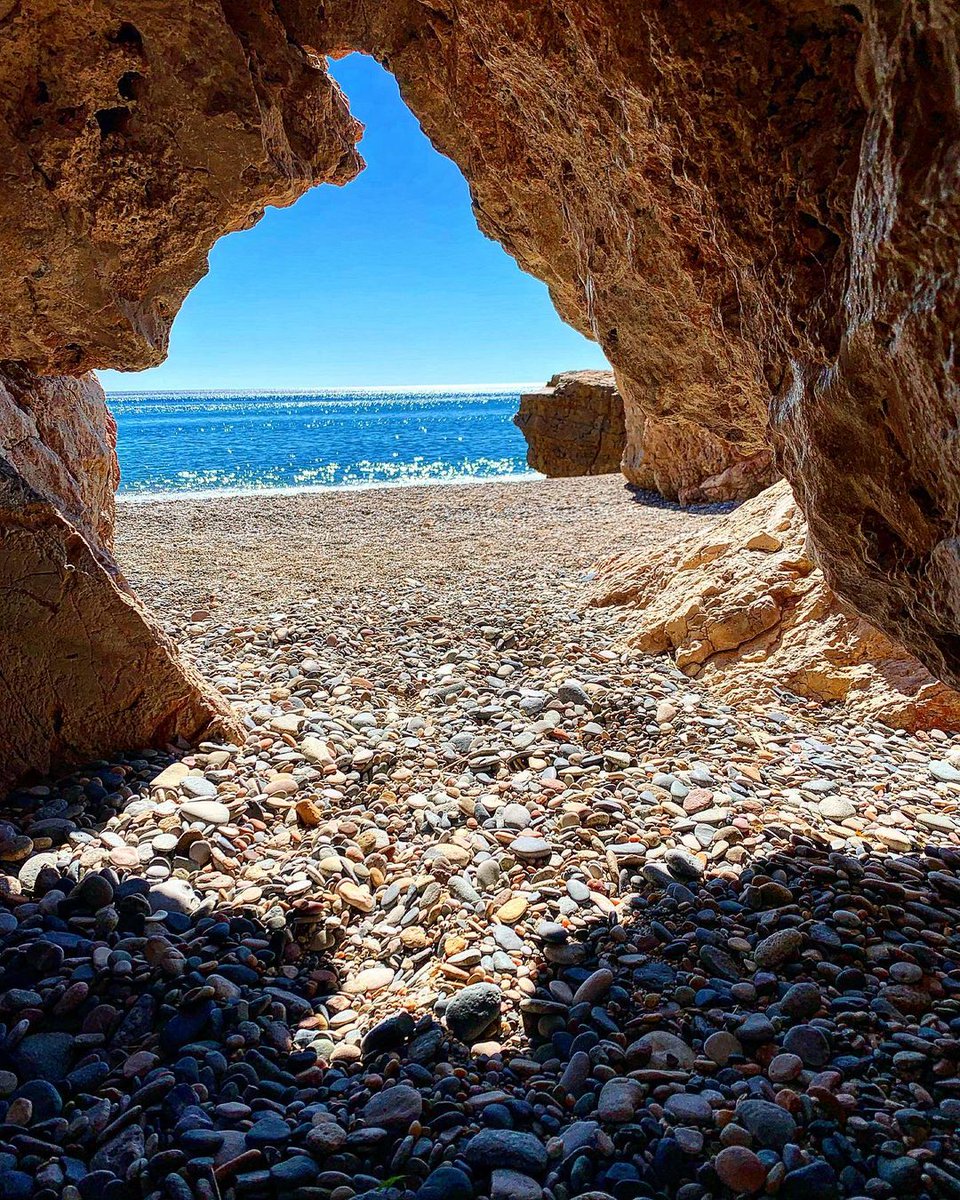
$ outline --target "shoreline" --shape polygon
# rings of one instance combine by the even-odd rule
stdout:
[[[423,488],[542,482],[549,481],[546,476],[532,470],[527,472],[483,477],[466,475],[447,478],[404,480],[388,480],[350,484],[308,485],[285,487],[243,488],[220,488],[158,492],[128,493],[118,491],[115,496],[115,503],[130,505],[235,498],[279,498],[285,496],[312,495],[316,494]]]
[[[469,593],[474,603],[493,611],[508,593],[533,603],[545,587],[572,587],[586,567],[627,547],[654,549],[717,514],[686,509],[631,492],[621,475],[573,479],[503,478],[398,486],[262,490],[245,495],[182,496],[173,504],[166,498],[117,503],[116,556],[141,597],[158,608],[207,606],[205,596],[216,593],[217,603],[243,619],[250,619],[269,596],[273,608],[311,592],[333,605],[344,595],[406,589],[407,579],[429,580],[452,597]]]

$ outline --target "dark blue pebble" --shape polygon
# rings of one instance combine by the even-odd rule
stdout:
[[[829,1164],[821,1160],[788,1172],[784,1179],[779,1194],[782,1200],[808,1200],[814,1196],[819,1200],[837,1200],[839,1193],[836,1173]]]
[[[416,1200],[472,1200],[474,1193],[472,1179],[463,1171],[453,1166],[442,1166],[433,1171],[424,1181],[416,1193]]]

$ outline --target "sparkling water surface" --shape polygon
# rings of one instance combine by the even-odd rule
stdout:
[[[476,479],[535,475],[527,469],[525,440],[512,422],[521,392],[535,385],[518,384],[486,389],[398,389],[326,390],[307,393],[152,392],[107,394],[118,425],[118,451],[122,475],[120,494],[132,498],[145,496],[446,482]]]

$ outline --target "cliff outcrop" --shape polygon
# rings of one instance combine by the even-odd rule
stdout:
[[[632,420],[633,432],[626,443],[621,468],[626,478],[635,485],[686,505],[748,499],[775,481],[779,475],[772,450],[761,450],[745,458],[740,455],[736,447],[716,437],[703,427],[682,419],[645,417],[638,411]]]
[[[600,564],[590,603],[624,608],[625,640],[646,653],[669,653],[683,672],[741,702],[777,702],[782,689],[813,700],[846,704],[852,713],[906,729],[960,730],[960,694],[933,678],[923,665],[867,622],[832,592],[812,559],[804,519],[786,482],[780,482],[709,527],[651,556],[626,553]]]
[[[359,5],[353,0],[329,0],[323,7],[287,0],[279,5],[296,38],[325,50],[365,49],[389,67],[433,143],[457,162],[469,181],[479,224],[529,271],[547,282],[560,315],[600,343],[620,382],[630,434],[634,415],[687,420],[736,447],[745,460],[776,447],[806,516],[825,576],[839,594],[942,677],[960,685],[960,474],[955,470],[960,391],[954,342],[960,308],[960,92],[957,0],[841,5],[813,0],[678,0],[668,5],[626,0],[507,0]]]
[[[242,733],[225,700],[179,657],[175,647],[132,594],[112,556],[115,491],[119,477],[115,448],[116,428],[96,378],[33,377],[26,368],[6,364],[0,374],[0,792],[16,780],[115,751],[163,745],[179,737],[190,741],[208,733],[235,739]]]
[[[0,456],[37,492],[57,506],[64,517],[86,538],[95,550],[111,552],[115,509],[114,497],[119,481],[119,467],[116,454],[116,425],[107,408],[103,390],[93,374],[78,378],[50,376],[40,378],[19,364],[0,365]]]
[[[552,478],[615,473],[619,471],[626,440],[623,406],[612,372],[586,370],[557,373],[542,390],[521,395],[519,408],[514,420],[528,444],[527,463],[532,469]]]
[[[623,401],[613,372],[591,370],[558,373],[540,391],[522,395],[515,421],[528,443],[527,465],[551,478],[622,472],[630,483],[685,505],[750,498],[779,477],[772,451],[760,451],[745,459],[731,443],[725,443],[702,427],[681,419],[658,420],[634,410],[628,430]]]

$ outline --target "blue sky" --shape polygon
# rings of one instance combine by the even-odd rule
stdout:
[[[100,376],[107,390],[173,389],[312,388],[358,385],[541,382],[558,370],[606,366],[601,350],[558,319],[544,285],[521,272],[513,260],[477,230],[465,181],[455,165],[434,151],[400,98],[394,79],[369,58],[353,55],[331,67],[366,130],[361,147],[368,168],[345,188],[318,186],[288,209],[269,209],[257,227],[220,239],[210,255],[210,272],[189,295],[172,329],[169,358],[159,367],[137,374],[103,371]]]

